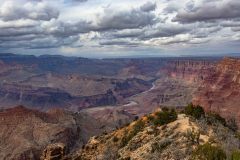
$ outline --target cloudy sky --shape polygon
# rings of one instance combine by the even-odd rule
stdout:
[[[5,52],[40,55],[41,54],[57,54],[73,56],[96,57],[133,56],[156,56],[197,55],[231,53],[239,53],[240,49],[240,0],[0,0],[0,52]]]

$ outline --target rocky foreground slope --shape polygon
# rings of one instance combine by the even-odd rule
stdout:
[[[190,115],[182,114],[178,114],[174,111],[165,109],[164,111],[153,113],[133,122],[129,125],[108,134],[92,137],[87,144],[74,154],[68,155],[60,154],[64,152],[64,147],[58,144],[49,146],[43,153],[42,159],[47,160],[52,160],[56,157],[67,160],[145,160],[175,160],[202,159],[207,160],[213,157],[219,160],[223,160],[232,156],[240,156],[238,149],[240,140],[237,137],[236,132],[232,131],[225,123],[224,119],[215,114],[208,114],[204,115],[202,112],[194,114],[195,118]],[[55,152],[59,154],[52,154]]]
[[[195,104],[199,104],[204,107],[206,111],[213,111],[218,113],[224,117],[230,119],[234,119],[236,120],[238,125],[240,125],[240,112],[239,108],[240,104],[240,59],[234,58],[224,58],[216,67],[213,72],[210,73],[203,81],[194,96],[193,101]]]

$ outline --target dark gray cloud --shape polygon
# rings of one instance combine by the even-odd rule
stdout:
[[[146,0],[140,2],[134,1],[126,2],[122,5],[118,5],[123,2],[117,0],[110,4],[105,1],[70,0],[66,1],[50,0],[52,1],[43,0],[39,1],[35,0],[13,0],[9,1],[0,1],[0,48],[34,49],[53,49],[60,50],[65,47],[75,48],[76,47],[81,47],[92,50],[96,49],[113,49],[113,52],[121,49],[130,47],[133,50],[155,47],[158,49],[164,45],[164,49],[172,45],[176,44],[177,48],[183,43],[185,47],[202,44],[221,41],[222,43],[227,40],[230,41],[239,39],[240,25],[240,1],[236,0],[183,0],[180,4],[179,0],[167,0],[151,2]],[[125,3],[130,3],[129,7]]]
[[[99,22],[96,27],[95,30],[103,31],[105,30],[124,29],[139,28],[151,25],[155,23],[155,15],[151,13],[142,11],[143,10],[137,9],[133,9],[131,10],[116,12],[112,11],[114,10],[105,10],[105,12],[103,16],[99,18]]]
[[[128,40],[102,40],[104,41],[100,41],[99,44],[102,45],[108,45],[106,46],[110,45],[125,46],[136,46],[140,44],[137,42],[132,42]]]
[[[153,10],[155,10],[157,6],[156,7],[156,3],[148,2],[146,3],[140,7],[140,11],[141,10],[145,12],[155,11]]]
[[[54,37],[44,38],[40,39],[36,39],[32,40],[30,44],[25,45],[26,48],[33,49],[51,48],[55,48],[63,46],[71,46],[71,44],[75,42],[80,38],[77,36],[69,36],[69,37],[62,39],[61,39]]]
[[[55,22],[57,23],[52,26],[49,26],[47,33],[48,31],[48,33],[58,37],[65,37],[75,35],[81,33],[86,33],[95,30],[95,28],[91,22],[83,21],[84,20],[73,23],[70,23],[61,21]]]
[[[21,45],[21,48],[34,49],[51,48],[55,48],[63,46],[70,46],[80,38],[77,36],[70,36],[66,38],[63,39],[51,36],[45,37],[47,36],[38,36],[34,35],[31,37],[32,36],[16,37],[18,38],[8,37],[0,38],[0,47],[3,48],[19,48]],[[8,42],[11,41],[11,43]]]
[[[140,35],[140,39],[150,39],[160,37],[169,37],[184,33],[185,33],[190,30],[191,30],[190,28],[179,25],[164,25],[166,26],[157,27],[159,28],[149,30],[147,31],[142,35]]]
[[[35,27],[27,27],[25,28],[4,28],[0,30],[0,40],[2,36],[3,37],[9,37],[13,36],[14,37],[26,35],[33,34],[43,34],[44,32],[41,28]]]
[[[195,7],[194,9],[192,8],[191,10],[187,9],[179,11],[173,21],[177,21],[183,23],[190,23],[200,21],[206,21],[222,19],[229,19],[240,18],[240,1],[232,0],[228,0],[224,1],[218,2],[220,1],[214,1],[210,3],[204,3],[200,6]]]
[[[228,20],[230,21],[224,21],[222,22],[221,20],[220,25],[223,27],[240,27],[240,21],[232,20]]]
[[[200,27],[196,29],[194,29],[190,32],[188,32],[192,35],[194,36],[192,37],[199,38],[203,38],[207,37],[213,33],[215,33],[221,30],[223,28],[220,26],[212,26],[210,27]]]
[[[235,27],[231,28],[232,31],[236,32],[240,32],[240,27]]]
[[[186,33],[190,31],[191,29],[189,26],[177,25],[162,24],[161,26],[141,29],[129,29],[116,32],[111,33],[110,35],[111,35],[115,38],[134,38],[140,40],[146,40],[154,38],[167,37],[175,36],[176,35]],[[110,37],[112,36],[107,35]]]

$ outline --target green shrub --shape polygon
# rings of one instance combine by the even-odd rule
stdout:
[[[226,120],[218,114],[216,113],[212,113],[214,112],[210,113],[207,113],[207,118],[206,116],[207,122],[207,123],[212,125],[213,124],[217,122],[219,122],[224,126],[226,126]]]
[[[121,141],[121,147],[122,147],[126,146],[131,139],[141,131],[142,131],[145,125],[145,124],[142,120],[138,120],[138,122],[137,120],[133,126],[132,130],[128,132],[126,130],[124,131],[124,135]]]
[[[128,133],[126,129],[125,128],[123,135],[123,137],[122,137],[120,146],[123,147],[127,145],[129,141]]]
[[[235,132],[238,130],[238,127],[236,122],[235,119],[231,118],[233,119],[228,120],[227,125],[228,128]]]
[[[187,115],[192,115],[194,108],[193,104],[191,103],[187,105],[184,109],[184,113]]]
[[[216,113],[207,113],[206,119],[208,124],[212,125],[213,124],[217,123],[221,123],[222,125],[227,127],[233,131],[236,132],[238,129],[237,123],[236,123],[235,119],[231,118],[233,119],[230,119],[227,121],[222,117],[218,114]]]
[[[139,132],[144,128],[145,124],[142,120],[140,120],[136,121],[136,122],[133,126],[133,130],[132,131],[135,136],[138,132]]]
[[[161,110],[164,112],[168,112],[169,110],[169,108],[165,107],[164,106]]]
[[[189,104],[186,108],[185,106],[184,112],[187,116],[188,115],[192,116],[197,119],[201,119],[199,118],[204,117],[205,114],[204,109],[200,106],[199,105],[195,106],[191,103],[192,104]]]
[[[177,118],[177,114],[175,110],[173,109],[169,110],[166,110],[159,112],[156,113],[156,119],[155,117],[153,121],[154,125],[162,125],[167,124],[176,120]]]
[[[150,115],[147,116],[148,121],[152,122],[154,120],[154,116]]]
[[[233,151],[231,156],[231,160],[240,160],[240,151],[238,150],[234,150],[236,151]]]
[[[214,146],[209,143],[205,143],[205,144],[198,146],[198,147],[193,153],[191,159],[194,160],[226,160],[226,153],[221,149],[222,148],[218,146]]]

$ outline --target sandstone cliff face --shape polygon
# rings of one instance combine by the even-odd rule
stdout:
[[[186,81],[184,82],[195,83],[201,81],[210,73],[211,73],[215,66],[215,62],[212,60],[174,60],[168,62],[167,65],[160,70],[159,74],[164,73],[169,77],[176,79],[180,79]]]
[[[239,108],[240,104],[240,59],[230,58],[225,58],[217,65],[216,69],[205,78],[198,90],[194,96],[193,100],[194,104],[199,104],[201,105],[206,109],[204,110],[216,112],[229,119],[234,118],[235,118],[239,126],[240,124],[240,112]]]

